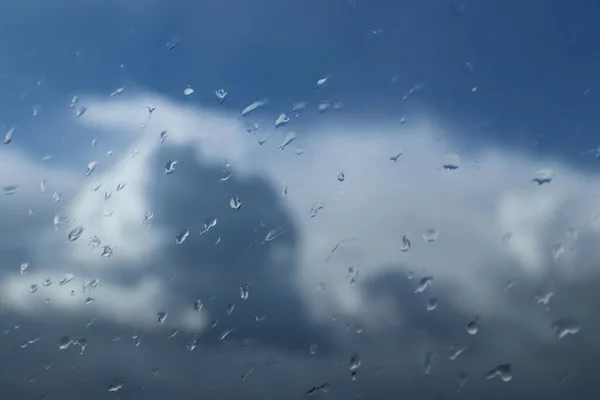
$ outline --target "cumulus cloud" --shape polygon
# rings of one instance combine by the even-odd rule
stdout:
[[[193,313],[191,292],[203,292],[207,305],[211,300],[208,291],[218,294],[210,319],[224,318],[229,303],[239,304],[239,286],[249,284],[252,299],[257,298],[250,320],[260,313],[277,313],[276,302],[300,300],[291,307],[317,326],[332,326],[349,347],[357,345],[356,334],[365,331],[375,335],[410,331],[402,339],[414,345],[405,353],[411,367],[422,362],[427,349],[448,352],[447,345],[470,342],[465,325],[479,317],[481,328],[495,327],[488,337],[496,346],[485,355],[474,350],[480,368],[528,352],[532,354],[558,340],[551,326],[561,316],[584,322],[583,332],[596,329],[589,317],[594,301],[584,300],[588,281],[598,276],[593,266],[600,255],[593,243],[598,237],[596,178],[559,161],[492,147],[459,152],[462,164],[455,171],[442,168],[444,156],[464,146],[464,137],[450,135],[440,140],[438,123],[430,118],[399,128],[385,125],[367,127],[348,122],[307,125],[287,148],[277,148],[294,123],[281,130],[267,129],[270,139],[261,146],[238,112],[214,112],[181,105],[156,96],[139,95],[131,99],[87,100],[89,109],[80,123],[106,133],[102,138],[121,150],[117,160],[94,172],[93,181],[103,183],[98,191],[91,190],[92,180],[73,179],[78,190],[67,203],[64,213],[75,221],[55,231],[50,220],[30,246],[44,259],[44,271],[20,275],[17,268],[5,273],[1,300],[15,311],[30,313],[45,311],[38,295],[47,287],[30,294],[30,283],[72,272],[84,280],[98,276],[100,283],[93,293],[96,310],[111,321],[130,326],[158,327],[156,311],[170,309],[169,326],[195,331],[211,327],[205,314]],[[86,313],[80,294],[74,297],[57,285],[45,292],[56,311]],[[112,258],[101,258],[101,248],[89,250],[87,240],[93,235],[115,248]],[[532,181],[536,169],[551,168],[558,172],[554,181],[540,186]],[[218,225],[206,235],[197,235],[207,215],[218,215]],[[70,226],[85,226],[84,237],[70,244],[65,240]],[[521,344],[503,340],[508,325],[523,337]],[[371,356],[393,364],[383,348],[370,346]],[[176,246],[174,237],[183,229],[190,229],[190,240]],[[228,199],[239,195],[243,206],[237,213],[228,206]],[[433,277],[432,285],[421,293],[416,290],[423,277]],[[163,174],[168,159],[179,161],[173,174]],[[284,233],[272,241],[263,241],[267,233],[275,228]],[[428,313],[425,305],[434,296],[440,307]],[[550,290],[556,293],[548,305],[539,302]],[[143,224],[144,212],[153,212],[156,219]],[[409,251],[401,251],[403,235],[411,242]],[[261,273],[241,267],[246,264],[261,265]],[[196,254],[202,254],[200,266],[190,267]],[[434,229],[436,240],[426,240],[425,231]],[[234,247],[219,253],[218,241]],[[19,159],[20,166],[31,169],[31,160]],[[170,284],[168,268],[180,286]],[[161,145],[159,132],[170,131]],[[150,117],[146,105],[157,105]],[[402,152],[396,161],[389,159]]]

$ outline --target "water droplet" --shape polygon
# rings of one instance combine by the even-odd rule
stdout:
[[[460,164],[460,157],[456,154],[449,154],[444,157],[443,161],[442,168],[448,170],[455,170],[459,168]]]
[[[455,360],[469,348],[466,346],[455,346],[451,348],[451,350],[452,352],[449,357],[449,360],[453,361]]]
[[[194,303],[194,309],[196,312],[200,312],[203,308],[203,303],[200,299],[196,299]]]
[[[311,395],[316,393],[317,392],[322,392],[327,393],[328,389],[329,389],[330,385],[329,383],[325,383],[318,385],[311,388],[304,394],[307,395]],[[354,373],[353,375],[352,374],[354,380]]]
[[[257,323],[262,322],[267,319],[267,315],[263,314],[259,314],[255,316],[255,320]]]
[[[439,234],[435,229],[430,228],[430,229],[425,230],[423,234],[422,235],[423,238],[426,243],[431,243],[437,241]]]
[[[179,334],[179,330],[177,329],[171,329],[168,336],[168,340],[172,339],[173,338]]]
[[[277,148],[283,150],[296,139],[296,134],[293,132],[288,132],[285,137],[284,140]]]
[[[318,106],[318,112],[320,113],[324,113],[328,111],[331,107],[331,102],[327,101],[322,101]]]
[[[108,258],[112,256],[114,249],[115,248],[110,245],[106,245],[102,247],[101,258]]]
[[[427,303],[427,308],[426,306],[427,311],[432,311],[436,309],[439,305],[439,300],[438,302],[437,298],[430,298]]]
[[[85,177],[88,177],[95,169],[97,165],[96,161],[93,161],[89,162],[85,172]]]
[[[558,320],[552,324],[552,328],[556,333],[559,339],[561,339],[568,335],[574,335],[580,332],[582,326],[577,322],[569,318],[565,318]]]
[[[281,113],[275,122],[275,128],[278,128],[283,126],[290,122],[290,118],[284,113]]]
[[[197,336],[195,333],[191,335],[191,337],[190,341],[186,346],[186,347],[189,351],[193,351],[197,346]]]
[[[64,278],[59,282],[59,286],[63,286],[69,283],[75,278],[73,274],[66,274]]]
[[[149,113],[150,117],[155,110],[156,110],[156,106],[153,104],[149,104],[147,107],[147,109]]]
[[[312,343],[309,347],[309,353],[312,355],[316,355],[318,353],[319,349],[319,345],[316,343]]]
[[[30,287],[30,293],[35,293],[39,288],[37,284],[32,284]]]
[[[74,108],[78,101],[78,96],[73,96],[70,103],[69,108]]]
[[[164,323],[166,319],[168,314],[166,312],[162,312],[162,311],[157,314],[157,321],[159,324],[163,324]]]
[[[9,144],[12,142],[14,131],[15,133],[15,128],[13,127],[11,127],[4,135],[3,143],[5,144]]]
[[[123,93],[124,89],[125,88],[121,87],[113,91],[110,95],[112,97],[117,96]]]
[[[467,324],[467,326],[466,330],[469,335],[475,335],[478,333],[479,329],[478,322],[479,324],[479,317],[477,316],[475,316],[475,318]]]
[[[122,389],[124,385],[121,381],[117,380],[116,381],[110,384],[108,388],[108,392],[117,392]]]
[[[225,329],[219,336],[219,340],[222,341],[228,336],[236,330],[234,329]]]
[[[415,293],[421,293],[423,292],[432,285],[433,281],[433,276],[428,276],[421,278],[416,289],[415,288]]]
[[[116,191],[118,192],[122,190],[126,185],[126,183],[124,182],[120,182],[117,186]]]
[[[218,103],[221,104],[224,102],[228,94],[224,89],[220,89],[215,92],[215,98]]]
[[[184,89],[184,91],[183,92],[185,96],[189,96],[194,93],[194,89],[192,87],[188,86]]]
[[[279,236],[283,234],[283,230],[280,226],[276,228],[269,231],[264,239],[263,238],[262,244],[269,242],[275,239]]]
[[[60,350],[65,350],[69,348],[73,343],[73,342],[68,336],[64,336],[60,338],[58,346]]]
[[[93,185],[92,188],[93,191],[97,191],[101,186],[101,184],[99,183],[97,183]]]
[[[20,265],[20,274],[23,275],[25,274],[29,267],[29,263],[27,262],[25,262]]]
[[[342,172],[340,172],[337,177],[337,180],[341,182],[343,182],[345,179],[345,174]]]
[[[497,366],[488,372],[485,379],[492,379],[498,376],[502,381],[507,382],[511,381],[513,379],[512,366],[511,364],[502,364]]]
[[[3,186],[3,194],[6,195],[12,195],[18,192],[19,188],[18,186],[14,185]]]
[[[299,101],[301,102],[297,102],[292,105],[292,112],[296,113],[296,118],[298,118],[299,117],[301,113],[305,111],[308,105],[308,102],[306,101]]]
[[[112,195],[112,191],[108,190],[110,191],[106,191],[105,194],[104,199],[106,200],[110,199]]]
[[[190,232],[186,229],[185,229],[176,235],[176,244],[182,244],[188,237]]]
[[[77,118],[81,117],[82,116],[86,113],[88,107],[82,106],[78,108],[76,114]]]
[[[342,110],[344,106],[345,105],[341,102],[337,101],[333,103],[332,109],[337,112]]]
[[[321,203],[316,203],[311,207],[310,216],[312,218],[316,217],[321,209],[323,209],[324,205]]]
[[[536,171],[532,180],[532,181],[537,183],[540,185],[547,183],[549,183],[553,180],[555,176],[555,172],[553,170],[549,169],[541,169],[537,171]]]
[[[245,372],[241,375],[241,380],[244,381],[245,381],[248,376],[254,371],[254,368],[251,368]]]
[[[401,242],[400,249],[403,252],[407,252],[411,247],[411,243],[407,236],[405,235],[404,235]]]
[[[231,315],[234,310],[235,306],[235,303],[232,301],[230,301],[227,306],[227,307],[226,311],[227,315]]]
[[[60,193],[56,192],[53,195],[53,201],[56,203],[60,202],[61,198],[61,197]]]
[[[244,300],[248,299],[249,293],[249,286],[248,284],[244,284],[240,286],[240,298]]]
[[[316,84],[317,84],[317,88],[319,89],[325,86],[329,79],[329,77],[323,77],[318,80]]]
[[[360,367],[362,363],[360,356],[358,352],[356,352],[351,355],[350,360],[348,365],[351,372],[351,376],[354,381],[356,378],[357,371]]]
[[[209,216],[204,219],[204,227],[200,230],[199,234],[201,235],[209,231],[209,230],[217,225],[217,218],[213,216]]]
[[[564,246],[560,244],[556,244],[558,245],[554,245],[552,249],[552,255],[555,262],[557,261],[564,252],[565,250]]]
[[[548,305],[554,293],[553,291],[549,290],[549,291],[542,293],[538,293],[535,297],[536,300],[538,305],[539,304]]]
[[[234,210],[238,211],[242,205],[242,203],[238,196],[235,196],[230,199],[229,204],[230,208],[234,209]]]
[[[95,300],[95,299],[91,297],[87,297],[85,301],[84,300],[84,305],[88,305],[94,302]]]
[[[153,212],[149,211],[147,212],[145,212],[144,215],[143,223],[147,223],[148,222],[152,219],[154,218],[154,216]]]
[[[169,175],[172,174],[175,170],[175,165],[179,162],[177,161],[170,160],[166,163],[164,171],[165,175]]]
[[[77,226],[69,232],[68,236],[68,240],[72,242],[78,240],[81,236],[84,230],[84,227],[82,226]],[[55,220],[55,226],[56,224],[56,218]]]
[[[252,103],[242,110],[241,115],[244,116],[256,110],[269,104],[269,100],[267,99],[262,99],[264,100],[259,100]]]

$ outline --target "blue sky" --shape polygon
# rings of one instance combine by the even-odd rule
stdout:
[[[600,56],[596,49],[600,11],[595,1],[304,0],[300,1],[48,1],[26,0],[0,5],[0,122],[5,130],[16,126],[12,141],[0,147],[0,186],[18,185],[17,193],[0,197],[0,311],[5,335],[0,338],[0,398],[90,398],[300,398],[312,387],[329,384],[316,398],[592,398],[598,387],[593,366],[598,357],[598,260],[600,178],[594,154],[580,154],[597,147]],[[490,376],[491,370],[510,363],[514,373],[509,383]],[[537,170],[552,168],[555,178],[544,186],[532,183]],[[257,100],[268,99],[270,104],[243,117],[240,110]],[[341,111],[316,112],[321,101],[343,102]],[[443,170],[445,155],[459,154],[459,169]],[[351,379],[349,361],[356,352],[362,361],[355,380]],[[79,119],[69,105],[74,95],[87,110]],[[308,100],[309,108],[296,119],[291,104]],[[223,105],[216,102],[214,91],[223,88],[229,93]],[[292,120],[280,129],[273,124],[281,112]],[[82,226],[82,238],[69,242],[67,234]],[[68,350],[57,349],[64,335],[74,340]],[[292,131],[297,138],[283,149],[277,148]],[[219,221],[208,232],[198,234],[212,217]],[[164,173],[167,161],[177,161],[173,174]],[[98,165],[88,178],[83,173],[92,160]],[[174,238],[189,229],[189,237],[179,245]],[[236,212],[229,203],[236,196],[243,202]],[[473,320],[479,326],[476,335],[466,331]],[[243,285],[249,285],[249,299],[239,296]],[[282,232],[274,241],[264,240],[271,231]],[[317,79],[328,77],[326,85],[318,90]],[[118,382],[124,383],[120,391],[107,391]],[[157,322],[158,313],[168,313],[164,323]],[[411,248],[401,251],[404,236]],[[162,144],[160,131],[170,131]],[[150,117],[146,106],[157,106]],[[257,122],[258,132],[246,132]]]

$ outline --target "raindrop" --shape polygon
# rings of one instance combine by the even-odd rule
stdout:
[[[176,244],[181,244],[188,238],[189,234],[189,230],[185,229],[176,235]]]
[[[263,238],[262,244],[269,242],[275,239],[281,235],[283,234],[283,230],[280,226],[276,228],[269,231],[264,239]]]
[[[549,169],[541,169],[537,171],[536,171],[532,180],[532,181],[537,183],[540,185],[547,183],[549,183],[553,180],[555,176],[555,172],[553,170]]]
[[[329,389],[330,385],[329,383],[325,383],[318,385],[311,388],[304,394],[307,395],[311,395],[316,393],[317,392],[322,392],[327,393],[328,389]],[[354,375],[356,374],[352,374],[354,380]]]
[[[292,112],[296,113],[296,118],[298,118],[299,117],[301,113],[305,111],[308,105],[308,102],[304,101],[299,101],[301,102],[294,103],[292,106]]]
[[[309,353],[312,355],[316,355],[318,353],[319,349],[319,345],[316,343],[312,343],[309,347]]]
[[[290,118],[284,113],[281,113],[275,122],[275,128],[278,128],[283,126],[290,122]]]
[[[241,115],[244,116],[256,110],[269,104],[269,100],[265,99],[261,100],[259,100],[252,103],[242,110]]]
[[[74,275],[72,274],[66,274],[64,278],[59,282],[59,286],[61,286],[61,287],[69,283],[74,279]]]
[[[122,389],[124,385],[121,381],[118,380],[108,386],[108,392],[117,392]]]
[[[3,142],[5,144],[10,144],[12,140],[15,129],[14,127],[12,127],[5,133],[4,137]]]
[[[78,101],[78,96],[73,96],[70,103],[69,108],[74,108]]]
[[[154,216],[153,212],[149,211],[148,211],[144,213],[144,216],[143,223],[147,223],[148,222],[152,219],[154,218]]]
[[[126,185],[126,183],[124,182],[120,182],[117,186],[116,191],[118,192],[122,190]]]
[[[466,330],[469,335],[475,335],[478,333],[479,329],[479,317],[477,316],[475,316],[475,318],[467,324],[467,326]]]
[[[196,299],[194,303],[194,309],[196,312],[200,312],[203,308],[203,303],[200,299]]]
[[[35,293],[39,288],[37,284],[32,284],[30,287],[30,293]]]
[[[225,329],[219,336],[219,340],[222,341],[228,336],[236,330],[234,329]]]
[[[56,192],[53,195],[53,201],[56,203],[60,202],[61,198],[61,197],[60,193]]]
[[[351,355],[350,360],[348,365],[351,372],[351,376],[354,381],[355,381],[358,368],[360,367],[362,363],[360,357],[359,353],[356,352]]]
[[[284,139],[284,141],[276,148],[283,150],[291,143],[296,139],[296,135],[294,132],[291,132],[287,133]]]
[[[403,151],[399,151],[396,155],[390,157],[389,159],[394,162],[397,162],[398,158],[402,155],[403,155]]]
[[[342,172],[340,172],[337,177],[337,180],[341,182],[343,182],[345,179],[345,174]]]
[[[321,209],[324,207],[322,203],[316,203],[311,207],[310,216],[312,218],[316,217]]]
[[[439,300],[438,302],[437,298],[430,298],[427,303],[427,308],[426,306],[427,311],[432,311],[436,309],[439,305]]]
[[[452,348],[451,347],[452,352],[449,357],[449,360],[452,361],[456,360],[459,356],[463,354],[468,348],[467,346],[457,346]]]
[[[84,305],[88,305],[94,302],[96,300],[93,298],[89,297],[88,296],[84,302]]]
[[[6,195],[11,195],[17,193],[19,189],[19,187],[15,185],[9,185],[3,187],[3,194]]]
[[[574,335],[580,332],[581,328],[580,324],[573,320],[568,318],[564,318],[556,321],[552,324],[552,328],[556,333],[559,339],[561,339],[568,335]]]
[[[101,184],[99,183],[97,183],[93,185],[92,188],[93,191],[97,191],[101,186]]]
[[[209,216],[204,219],[204,227],[200,230],[199,234],[201,235],[209,231],[209,230],[217,225],[217,218],[213,216]]]
[[[426,243],[431,243],[437,241],[439,234],[435,229],[430,228],[430,229],[425,230],[423,234],[422,235],[423,238]]]
[[[331,102],[327,101],[322,101],[318,106],[318,112],[320,113],[324,113],[328,111],[331,107]]]
[[[112,92],[110,96],[112,97],[120,95],[124,90],[124,88],[123,87],[119,87],[121,88],[118,88],[114,91]]]
[[[220,89],[215,92],[215,98],[218,103],[221,104],[224,102],[228,94],[224,89]]]
[[[194,332],[194,334],[192,334],[190,341],[186,346],[186,347],[189,351],[193,351],[197,346],[197,336]]]
[[[149,115],[150,117],[155,110],[156,110],[156,106],[153,104],[149,104],[147,107],[148,113],[149,111]]]
[[[317,82],[317,88],[319,89],[323,87],[328,82],[329,78],[330,77],[322,77],[324,78],[320,78]]]
[[[112,195],[112,191],[108,190],[110,191],[106,191],[105,194],[104,199],[106,200],[110,199]]]
[[[244,372],[241,376],[241,380],[244,381],[245,381],[248,376],[254,371],[254,368],[250,368],[248,371]]]
[[[512,366],[511,364],[502,364],[497,366],[488,372],[485,379],[492,379],[498,376],[502,381],[507,382],[511,381],[513,379]]]
[[[416,289],[415,288],[415,293],[421,293],[423,292],[432,285],[433,281],[433,276],[428,276],[421,278]]]
[[[554,245],[552,249],[552,253],[554,261],[556,262],[564,252],[565,250],[564,246],[560,244],[556,244],[558,245]]]
[[[240,298],[244,300],[247,300],[249,295],[249,286],[248,284],[244,284],[240,286]],[[228,314],[230,314],[229,312]]]
[[[232,301],[230,301],[227,306],[227,307],[226,311],[227,315],[231,315],[234,310],[235,306],[235,303]]]
[[[238,211],[242,205],[242,203],[238,196],[235,196],[230,199],[229,204],[230,208],[235,209],[233,210]]]
[[[184,90],[183,92],[185,96],[189,96],[194,93],[194,89],[189,86],[187,86]]]
[[[168,135],[168,130],[162,130],[160,134],[160,144],[164,143]]]
[[[166,319],[168,314],[166,312],[162,312],[162,311],[157,314],[157,321],[159,324],[163,324],[164,323]]]
[[[451,154],[444,156],[442,167],[443,169],[450,170],[455,170],[459,168],[460,164],[460,157],[456,154]]]
[[[263,314],[259,314],[255,316],[255,320],[257,323],[262,322],[267,319],[267,315]]]
[[[72,242],[78,240],[81,236],[84,230],[83,226],[77,226],[69,232],[68,236],[68,240]],[[55,218],[55,226],[56,224],[56,216]]]
[[[112,256],[114,249],[113,247],[109,245],[105,245],[102,249],[101,256],[101,258],[108,258]]]
[[[403,252],[407,252],[411,247],[411,243],[407,236],[405,235],[404,235],[401,242],[400,249]]]
[[[342,110],[344,106],[342,102],[336,101],[338,102],[334,102],[332,107],[333,111],[340,111]]]
[[[165,175],[169,175],[173,173],[175,170],[175,165],[179,162],[175,160],[175,161],[170,160],[166,163],[164,171]]]
[[[78,118],[82,116],[86,113],[88,107],[82,106],[78,108],[76,113],[77,117]]]
[[[95,169],[97,165],[96,161],[93,161],[89,162],[85,172],[85,177],[88,177]]]
[[[24,275],[29,267],[29,263],[27,262],[25,262],[20,265],[20,274],[23,275]]]
[[[65,350],[69,348],[73,343],[73,342],[68,336],[64,336],[60,338],[58,346],[60,350]]]

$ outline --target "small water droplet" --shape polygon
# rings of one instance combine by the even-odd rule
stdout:
[[[194,93],[194,89],[192,87],[188,86],[184,89],[184,91],[183,92],[185,96],[189,96]]]
[[[277,148],[283,150],[296,139],[296,134],[293,132],[288,132],[285,137],[284,140]]]
[[[220,89],[216,91],[215,92],[215,98],[218,103],[221,104],[225,101],[228,94],[224,89]]]
[[[498,376],[502,381],[507,382],[511,381],[513,379],[512,366],[511,364],[502,364],[497,366],[488,372],[485,379],[492,379]]]
[[[435,229],[430,228],[430,229],[425,230],[422,235],[423,238],[426,243],[431,243],[437,241],[439,234]]]
[[[243,109],[241,113],[242,116],[245,116],[251,112],[255,111],[256,110],[269,104],[269,100],[265,99],[261,100],[259,100],[254,102]]]
[[[436,309],[439,305],[439,300],[438,302],[437,298],[430,298],[427,303],[427,308],[426,306],[427,311],[432,311]]]
[[[247,300],[249,296],[249,286],[248,284],[244,284],[240,286],[240,298],[244,300]],[[228,314],[230,314],[229,312]]]
[[[309,347],[309,353],[312,355],[316,355],[318,353],[319,349],[319,345],[316,343],[312,343]]]
[[[428,276],[421,278],[416,289],[415,288],[415,293],[421,293],[423,292],[432,285],[433,281],[433,276]]]
[[[540,185],[547,183],[549,183],[553,180],[555,176],[555,172],[553,170],[549,169],[540,169],[534,173],[534,177],[532,181],[539,184]]]
[[[265,237],[262,242],[262,244],[269,242],[275,239],[281,235],[283,234],[283,230],[281,227],[277,227],[277,228],[270,230]]]
[[[235,329],[225,329],[219,336],[219,340],[222,341],[229,336],[229,335],[235,331]]]
[[[186,229],[185,229],[176,235],[176,244],[182,244],[188,237],[190,232]]]
[[[405,235],[404,235],[401,242],[400,249],[403,252],[407,252],[411,247],[411,243],[407,236]]]
[[[84,230],[83,226],[77,226],[69,232],[68,236],[68,240],[72,242],[73,242],[79,239],[81,236]],[[56,221],[55,224],[56,226]]]
[[[27,262],[25,262],[20,265],[20,274],[23,275],[25,274],[29,267],[29,263]]]
[[[212,228],[216,226],[218,221],[216,217],[212,216],[209,216],[204,219],[204,227],[200,230],[199,234],[201,235],[207,232]]]
[[[106,245],[102,247],[101,258],[108,258],[112,256],[114,249],[115,248],[110,245]]]
[[[337,180],[341,182],[343,182],[345,179],[345,174],[342,172],[340,172],[337,177]]]
[[[166,319],[168,314],[166,312],[162,312],[162,311],[157,314],[157,321],[159,324],[163,324],[164,323]]]
[[[290,118],[284,113],[281,113],[275,122],[275,128],[278,128],[283,126],[290,122]]]
[[[235,209],[233,210],[237,211],[241,208],[242,204],[242,202],[239,198],[238,196],[235,196],[231,198],[229,202],[230,208]]]
[[[475,335],[478,333],[479,329],[479,317],[477,316],[475,316],[475,318],[467,324],[467,326],[466,330],[469,335]]]
[[[234,310],[235,306],[235,303],[232,301],[230,301],[227,306],[227,307],[226,311],[227,315],[231,315]]]
[[[116,381],[110,384],[108,388],[108,392],[117,392],[122,389],[124,385],[121,381],[117,380]]]
[[[179,161],[173,160],[169,160],[166,164],[164,170],[165,175],[170,175],[175,171],[175,167],[178,162]]]

